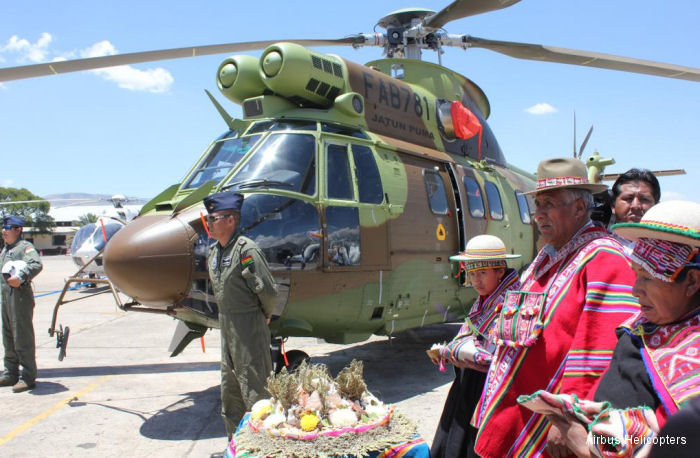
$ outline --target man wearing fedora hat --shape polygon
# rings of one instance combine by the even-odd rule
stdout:
[[[35,354],[35,340],[33,322],[34,298],[31,281],[42,269],[42,264],[35,248],[30,242],[21,239],[24,221],[21,217],[9,215],[3,219],[2,236],[5,245],[0,253],[0,265],[3,274],[0,283],[2,302],[2,329],[4,352],[4,373],[0,379],[0,386],[13,386],[13,392],[21,392],[34,388],[37,374]],[[20,375],[20,365],[23,370]]]
[[[544,417],[517,404],[517,396],[543,390],[555,393],[562,392],[575,393],[582,399],[591,399],[595,385],[609,364],[616,341],[615,327],[640,309],[632,293],[634,274],[629,265],[621,244],[600,225],[592,222],[590,216],[593,205],[593,193],[605,191],[606,185],[588,183],[586,165],[574,158],[543,160],[538,167],[536,187],[534,191],[536,208],[534,219],[544,245],[521,278],[521,290],[507,294],[494,329],[494,339],[498,344],[487,375],[483,393],[471,423],[479,429],[475,450],[479,455],[487,457],[524,456],[564,456],[569,454],[564,439],[550,432],[550,422]]]

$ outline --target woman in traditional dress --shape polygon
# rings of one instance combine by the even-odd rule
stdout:
[[[455,369],[456,376],[449,392],[431,448],[431,458],[476,456],[473,449],[477,431],[469,423],[476,405],[481,395],[487,372],[495,346],[487,337],[489,329],[500,311],[500,307],[507,291],[519,288],[518,273],[506,266],[506,259],[515,258],[520,256],[506,254],[505,245],[499,238],[491,235],[481,235],[473,238],[467,244],[466,251],[449,259],[460,262],[460,272],[465,271],[469,282],[479,295],[466,319],[455,338],[437,351],[429,352],[434,363],[443,368],[445,363],[452,364]]]
[[[668,418],[693,398],[700,396],[700,203],[675,201],[660,203],[649,210],[639,223],[621,223],[611,228],[624,238],[635,241],[631,258],[637,278],[633,290],[640,302],[640,312],[617,328],[618,340],[610,365],[601,380],[594,397],[596,403],[580,401],[574,396],[536,393],[519,401],[527,407],[544,409],[554,428],[558,429],[569,450],[579,456],[646,456],[652,444],[662,439],[655,437]],[[568,451],[563,447],[556,456],[564,456]],[[557,412],[550,411],[555,404],[562,408]]]

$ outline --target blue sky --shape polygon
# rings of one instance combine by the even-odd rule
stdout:
[[[215,94],[232,115],[240,115],[240,108],[223,98],[216,89],[215,71],[225,55],[142,64],[114,71],[86,72],[5,83],[0,88],[0,186],[25,187],[40,195],[68,192],[115,193],[148,198],[181,179],[211,141],[226,129],[224,124],[205,95],[204,88]],[[524,61],[479,49],[464,51],[452,48],[443,57],[443,64],[465,75],[485,90],[493,109],[489,121],[509,162],[533,172],[542,158],[571,155],[573,110],[578,118],[578,143],[592,123],[596,127],[585,152],[613,156],[618,162],[606,171],[615,173],[636,166],[654,169],[685,168],[689,175],[661,179],[663,197],[699,200],[697,182],[700,178],[700,83],[565,65]],[[30,9],[18,2],[3,2],[0,17],[0,66],[10,66],[117,51],[126,52],[255,40],[295,38],[334,38],[360,32],[371,32],[377,20],[391,11],[413,5],[400,1],[274,1],[258,2],[214,1],[192,2],[123,0],[119,2],[69,1],[34,1]],[[485,38],[542,44],[607,53],[700,67],[700,5],[694,0],[655,1],[524,0],[510,8],[452,22],[445,27],[449,33],[466,33]],[[380,48],[354,49],[335,47],[317,49],[363,63],[381,57]],[[538,104],[549,104],[555,111],[535,115],[526,110]],[[448,2],[425,1],[416,5],[438,10]],[[424,59],[437,63],[435,53],[427,53]]]

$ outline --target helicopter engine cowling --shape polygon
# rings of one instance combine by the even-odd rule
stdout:
[[[230,100],[238,104],[242,104],[245,99],[261,95],[265,92],[266,88],[259,74],[258,59],[254,57],[246,55],[237,55],[226,58],[220,65],[217,71],[217,85],[222,94]]]
[[[325,108],[331,106],[337,97],[347,91],[344,75],[346,71],[345,63],[338,57],[315,52],[294,43],[279,43],[266,48],[259,60],[259,75],[266,87],[276,94],[286,98],[299,105],[316,106]]]

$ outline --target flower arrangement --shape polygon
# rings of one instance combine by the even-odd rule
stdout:
[[[286,438],[305,440],[312,440],[319,436],[334,436],[347,433],[360,433],[379,426],[386,425],[391,418],[393,411],[369,392],[363,378],[363,365],[361,361],[353,360],[350,365],[342,370],[335,379],[331,377],[326,366],[302,363],[296,371],[291,373],[284,368],[280,373],[271,375],[267,382],[267,388],[272,397],[259,401],[252,407],[249,423],[252,430]]]

